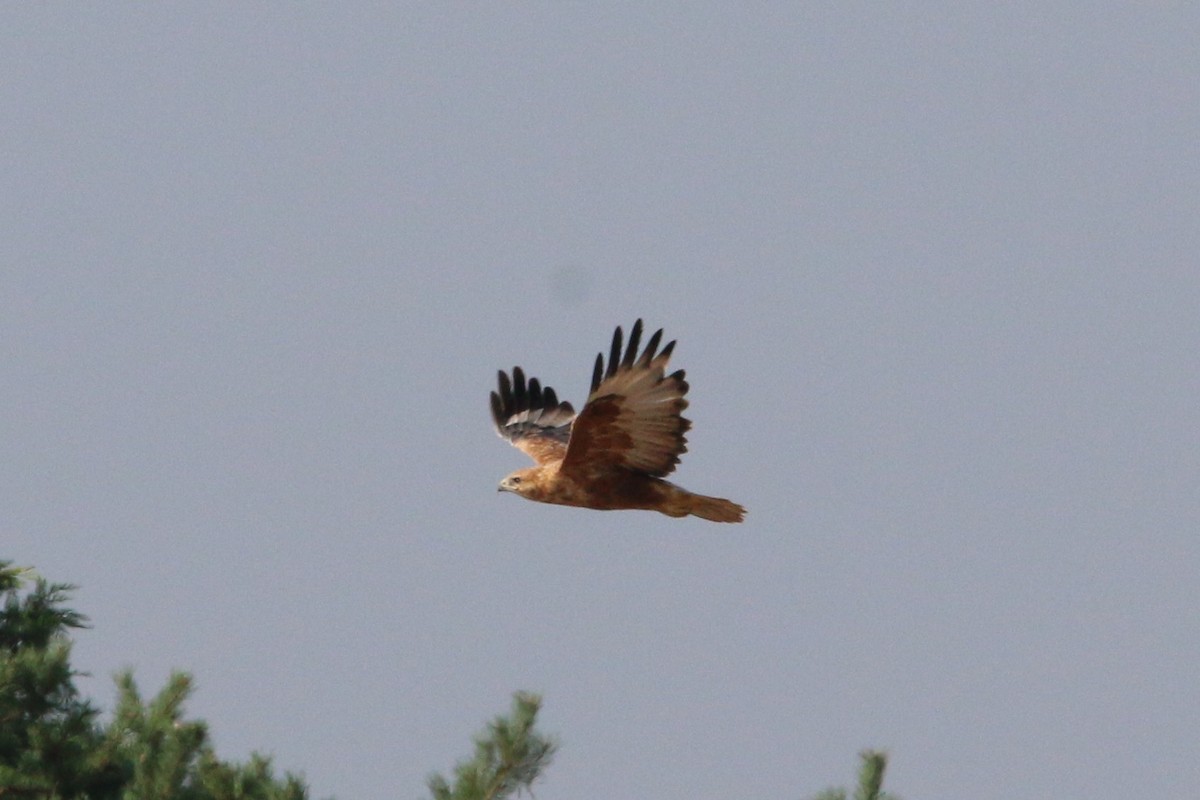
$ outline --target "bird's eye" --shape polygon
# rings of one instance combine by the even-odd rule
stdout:
[[[514,477],[511,479],[513,484],[517,484],[521,483],[522,478],[518,477]]]

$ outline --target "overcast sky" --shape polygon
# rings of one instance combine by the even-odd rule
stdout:
[[[60,4],[9,4],[0,34],[0,555],[80,587],[73,603],[93,620],[74,650],[86,693],[111,708],[113,671],[129,665],[149,694],[177,667],[196,676],[189,714],[209,721],[221,757],[244,760],[256,748],[305,775],[316,798],[419,798],[427,775],[471,753],[470,737],[521,688],[544,693],[543,727],[564,741],[537,798],[796,799],[851,780],[860,748],[889,750],[888,788],[908,799],[1188,797],[1200,777],[1200,55],[1200,11],[1187,4],[1026,3],[498,4]],[[687,489],[731,498],[750,509],[743,526],[531,504],[494,487],[527,459],[493,434],[486,401],[497,370],[519,364],[578,405],[614,326],[640,318],[679,341],[672,365],[687,369],[694,429],[676,480]]]

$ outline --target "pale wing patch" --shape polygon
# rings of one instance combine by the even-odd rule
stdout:
[[[602,353],[597,357],[588,402],[575,421],[563,468],[583,475],[617,467],[659,477],[672,472],[686,448],[685,434],[691,423],[679,415],[688,406],[684,396],[688,389],[683,369],[669,375],[663,374],[676,342],[669,342],[660,353],[655,353],[662,336],[661,329],[652,336],[640,358],[637,354],[643,323],[639,319],[631,331],[628,347],[622,356],[622,330],[616,328],[606,370]]]
[[[504,371],[498,373],[499,392],[493,391],[490,396],[493,419],[497,432],[540,464],[562,459],[566,452],[575,413],[570,403],[560,402],[551,386],[542,387],[536,377],[527,381],[521,367],[514,367],[511,381]]]

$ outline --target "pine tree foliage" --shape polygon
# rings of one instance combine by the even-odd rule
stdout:
[[[118,675],[118,701],[111,723],[103,725],[95,708],[78,696],[70,663],[69,629],[85,627],[85,618],[64,606],[72,586],[49,583],[0,560],[0,592],[5,597],[0,617],[0,797],[95,800],[305,800],[306,790],[301,780],[291,774],[276,780],[269,759],[256,755],[246,764],[228,764],[215,758],[204,723],[185,720],[182,707],[191,689],[191,678],[183,673],[174,673],[162,691],[149,701],[143,700],[129,672]]]
[[[86,625],[84,617],[61,606],[72,586],[52,583],[0,561],[0,591],[5,596],[0,617],[0,792],[15,796],[46,797],[105,796],[118,776],[96,755],[101,742],[96,709],[78,697],[69,663],[70,647],[65,631]],[[32,580],[33,589],[22,596],[19,588]]]
[[[528,693],[518,693],[514,695],[512,712],[507,716],[498,716],[475,740],[475,754],[472,759],[461,762],[455,767],[453,785],[438,773],[429,778],[428,785],[434,800],[502,800],[522,791],[528,791],[552,758],[558,744],[535,730],[536,717],[541,705],[541,697]]]
[[[192,688],[192,678],[184,672],[172,673],[165,687],[151,699],[144,699],[129,671],[117,675],[118,700],[110,722],[104,724],[97,709],[78,695],[70,662],[70,630],[87,627],[87,619],[64,605],[73,586],[52,583],[0,559],[0,773],[0,798],[36,798],[40,800],[307,800],[304,782],[292,774],[276,779],[269,759],[255,753],[245,764],[220,761],[214,753],[205,723],[186,719],[183,706]],[[556,752],[557,742],[535,729],[542,698],[523,692],[514,695],[511,713],[496,717],[475,739],[475,756],[455,766],[452,782],[438,773],[427,779],[433,800],[503,800],[530,790]],[[883,752],[864,751],[854,800],[899,800],[881,789],[887,758]],[[848,800],[845,789],[828,789],[813,800]]]
[[[886,753],[879,751],[865,750],[860,755],[861,762],[858,785],[854,793],[854,800],[900,800],[894,795],[882,791],[882,783],[887,761]],[[847,800],[847,793],[845,789],[826,789],[814,797],[813,800]]]

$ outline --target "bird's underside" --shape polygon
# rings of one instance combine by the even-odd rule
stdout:
[[[589,397],[578,415],[569,403],[559,401],[553,389],[534,378],[527,380],[522,369],[515,366],[511,376],[500,371],[498,391],[491,393],[492,414],[499,434],[534,459],[537,465],[513,472],[498,487],[534,501],[603,510],[630,509],[654,510],[675,517],[693,515],[720,522],[741,522],[746,510],[732,501],[693,494],[663,479],[672,472],[687,448],[685,435],[691,423],[680,415],[687,406],[685,372],[664,373],[675,344],[674,340],[658,352],[663,330],[656,331],[638,357],[643,322],[639,319],[630,332],[628,347],[623,349],[621,327],[616,329],[606,367],[603,354],[597,355]]]

